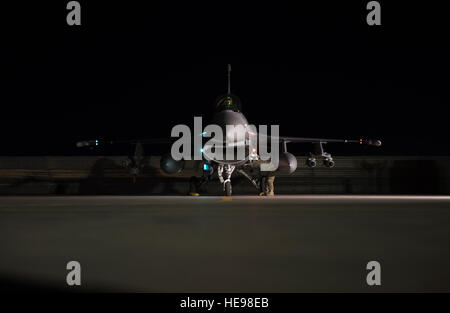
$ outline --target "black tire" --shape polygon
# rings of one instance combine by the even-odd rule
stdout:
[[[230,181],[227,181],[225,184],[225,188],[226,196],[231,196],[232,194],[232,186]]]

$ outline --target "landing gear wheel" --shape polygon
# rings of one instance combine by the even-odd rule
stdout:
[[[232,194],[232,186],[230,181],[227,181],[225,184],[225,188],[226,196],[231,196]]]

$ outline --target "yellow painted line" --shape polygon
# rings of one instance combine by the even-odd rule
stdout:
[[[223,197],[221,200],[221,202],[228,202],[232,201],[232,198],[230,197]]]

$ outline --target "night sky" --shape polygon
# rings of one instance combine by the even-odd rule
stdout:
[[[449,27],[445,9],[439,6],[443,1],[428,1],[417,4],[410,1],[380,1],[382,25],[369,27],[366,23],[366,1],[328,1],[256,2],[244,7],[241,1],[178,2],[153,0],[144,2],[81,1],[82,25],[69,27],[66,23],[66,1],[32,1],[2,6],[1,31],[1,73],[3,80],[0,94],[2,155],[28,155],[115,154],[127,153],[131,147],[109,147],[93,151],[75,148],[75,141],[86,139],[149,138],[168,137],[175,124],[192,124],[194,116],[203,116],[206,123],[211,114],[213,101],[218,95],[226,92],[226,64],[232,63],[232,91],[242,99],[243,112],[251,124],[279,124],[281,135],[294,136],[356,139],[363,137],[381,139],[384,144],[379,150],[330,144],[328,150],[335,154],[420,155],[449,154],[448,135],[448,119],[450,75]],[[145,147],[148,154],[161,152],[162,147]],[[304,153],[309,147],[291,147],[293,152]]]

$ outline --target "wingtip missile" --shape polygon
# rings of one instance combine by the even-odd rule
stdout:
[[[379,140],[374,140],[360,139],[360,144],[370,145],[378,147],[382,145],[382,142]]]
[[[90,140],[88,141],[78,141],[76,144],[76,145],[78,148],[92,146],[98,146],[99,144],[99,140]]]
[[[84,147],[89,145],[87,141],[80,141],[76,143],[76,147],[80,148],[83,147]]]

